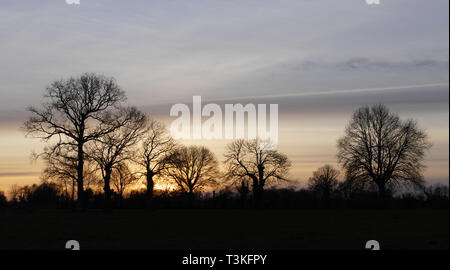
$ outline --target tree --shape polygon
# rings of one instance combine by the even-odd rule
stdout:
[[[237,185],[236,190],[238,191],[241,204],[242,209],[245,205],[249,191],[250,191],[249,188],[248,181],[244,180],[243,179],[239,185]]]
[[[4,192],[1,189],[0,192],[0,208],[5,207],[7,204],[7,199]]]
[[[354,175],[353,173],[346,170],[345,173],[344,179],[339,185],[339,189],[342,193],[343,196],[347,199],[354,197],[356,195],[360,195],[363,193],[368,192],[372,192],[377,190],[376,184],[371,180],[365,177],[361,177],[357,175]]]
[[[271,147],[269,143],[256,139],[248,141],[241,139],[232,142],[228,145],[225,154],[225,163],[227,166],[227,173],[228,177],[237,179],[248,178],[252,183],[252,191],[257,204],[261,201],[265,184],[269,181],[278,180],[276,179],[286,180],[286,176],[291,165],[291,164],[286,155]]]
[[[16,184],[15,184],[11,186],[10,191],[10,196],[12,200],[12,201],[17,202],[21,202],[21,203],[29,201],[31,197],[31,187],[27,185],[23,186],[19,186]]]
[[[53,183],[44,182],[39,185],[34,186],[32,187],[30,201],[36,204],[41,204],[54,203],[58,202],[58,201],[60,197],[60,191],[57,185]]]
[[[401,120],[396,114],[390,113],[387,107],[383,105],[378,105],[371,107],[361,107],[355,111],[350,122],[345,131],[345,135],[338,140],[338,160],[346,170],[355,180],[364,181],[371,181],[377,185],[380,197],[386,197],[386,187],[393,186],[393,187],[404,184],[422,185],[423,179],[422,173],[424,166],[422,162],[425,155],[425,151],[431,147],[425,132],[418,128],[416,121],[412,120]]]
[[[430,201],[438,199],[447,198],[448,200],[449,194],[449,187],[438,183],[438,184],[428,186],[424,186],[422,191],[425,196],[427,201]]]
[[[45,181],[50,181],[58,185],[59,189],[63,191],[64,196],[73,200],[74,202],[77,178],[77,157],[75,149],[69,145],[60,145],[56,144],[49,147],[45,147],[43,152],[37,156],[44,160],[46,166],[41,177]],[[95,173],[95,169],[89,159],[85,157],[83,172],[83,185],[85,189],[97,181]]]
[[[48,100],[43,104],[43,108],[40,110],[30,106],[29,111],[34,115],[25,123],[24,127],[27,135],[42,139],[43,141],[48,142],[52,139],[56,139],[56,147],[65,146],[69,146],[75,151],[77,159],[77,188],[79,207],[84,209],[83,190],[83,177],[85,154],[84,148],[86,143],[99,138],[115,130],[117,126],[113,124],[115,119],[111,117],[111,110],[115,109],[125,98],[124,93],[116,83],[114,79],[91,73],[86,73],[79,77],[56,81],[47,88],[44,97]]]
[[[114,170],[111,175],[111,183],[117,192],[118,195],[121,200],[123,199],[123,195],[126,189],[130,186],[136,183],[139,179],[139,178],[136,173],[132,173],[129,167],[126,163],[123,162],[116,165]]]
[[[69,197],[69,187],[71,190],[71,196],[72,201],[74,200],[75,184],[77,180],[77,160],[76,151],[69,145],[65,146],[57,145],[53,145],[50,147],[45,147],[43,152],[39,155],[45,162],[46,166],[42,174],[42,179],[46,181],[52,181],[59,184],[64,192],[66,197]],[[84,172],[84,178],[87,176]]]
[[[155,185],[154,178],[160,175],[166,170],[168,162],[168,158],[175,146],[173,139],[168,135],[164,125],[154,120],[149,120],[148,126],[148,130],[144,133],[144,137],[141,149],[136,160],[137,164],[141,166],[145,170],[144,175],[146,176],[147,198],[153,197],[154,183]]]
[[[332,193],[338,188],[339,184],[338,179],[339,173],[340,172],[329,165],[327,164],[313,172],[313,176],[308,180],[308,185],[309,189],[315,192],[321,196],[323,200],[328,201],[330,198]]]
[[[133,148],[139,141],[145,130],[146,116],[134,107],[119,110],[115,118],[116,119],[114,124],[117,128],[113,131],[100,137],[94,141],[89,149],[88,156],[97,163],[103,179],[105,199],[108,203],[111,199],[111,190],[110,186],[111,182],[111,175],[116,166],[132,158],[135,152]]]
[[[176,184],[182,192],[187,194],[192,198],[194,192],[206,186],[215,184],[219,174],[218,167],[217,169],[218,163],[213,153],[205,147],[197,146],[181,146],[173,151],[167,162],[168,168],[168,175],[174,180]]]

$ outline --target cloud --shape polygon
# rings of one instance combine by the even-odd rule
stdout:
[[[39,172],[0,172],[0,177],[9,177],[26,176],[33,176],[38,175],[41,173]]]
[[[351,89],[334,90],[322,91],[305,91],[296,93],[292,93],[280,94],[282,93],[268,95],[256,96],[248,96],[234,97],[222,99],[213,99],[217,101],[249,100],[257,99],[280,98],[301,97],[310,96],[333,95],[346,94],[351,95],[357,93],[363,93],[391,91],[407,89],[413,89],[417,88],[426,89],[431,89],[437,87],[449,87],[448,81],[443,83],[420,84],[418,85],[407,85],[393,86],[373,88]]]
[[[391,61],[378,61],[363,57],[355,57],[342,62],[337,63],[336,67],[344,69],[364,69],[368,70],[373,69],[399,70],[406,70],[410,68],[436,67],[439,68],[448,69],[449,61],[440,61],[432,59],[428,59],[405,61],[399,61],[395,62]]]
[[[379,70],[390,70],[407,71],[412,68],[425,70],[423,68],[433,68],[440,69],[440,72],[445,72],[448,68],[449,64],[448,60],[424,59],[412,59],[397,61],[381,60],[377,60],[366,57],[352,57],[345,60],[333,62],[327,61],[301,60],[290,60],[273,67],[302,72],[307,72],[323,70],[342,70],[346,71],[357,70],[364,70],[368,71]]]
[[[0,58],[9,64],[0,67],[0,105],[3,109],[22,108],[41,98],[42,89],[52,80],[89,71],[115,76],[128,93],[130,102],[142,105],[170,98],[186,97],[198,94],[220,97],[225,93],[231,95],[262,95],[279,91],[293,91],[299,87],[311,89],[376,87],[380,81],[390,84],[416,84],[445,79],[444,73],[448,68],[448,25],[447,1],[435,0],[432,5],[419,0],[409,3],[385,3],[375,9],[363,3],[319,1],[284,1],[277,3],[268,0],[254,1],[217,1],[213,0],[189,2],[181,1],[108,1],[85,1],[75,9],[60,1],[7,1],[0,13]],[[399,73],[395,78],[391,77],[393,69]],[[431,15],[424,21],[422,15]]]

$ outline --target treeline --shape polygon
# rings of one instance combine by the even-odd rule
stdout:
[[[307,209],[330,208],[377,208],[414,209],[421,208],[448,209],[449,203],[449,187],[439,184],[429,186],[421,192],[406,192],[380,201],[377,191],[354,191],[349,197],[342,185],[332,191],[329,197],[324,197],[323,193],[311,188],[305,188],[297,190],[290,188],[283,188],[279,189],[271,188],[265,190],[263,199],[258,207],[264,209]],[[203,209],[252,209],[256,207],[253,195],[249,192],[244,192],[239,188],[227,188],[214,192],[195,193],[192,198],[183,193],[178,191],[171,192],[160,190],[154,192],[151,205],[148,204],[148,198],[145,190],[134,190],[123,197],[113,191],[111,198],[111,208],[116,209],[184,209],[190,208]],[[15,186],[11,193],[12,198],[7,201],[4,193],[0,190],[0,208],[41,208],[72,209],[73,201],[53,183],[43,183],[38,185],[24,186]],[[103,193],[87,188],[85,196],[87,206],[92,209],[104,209],[105,198]]]
[[[79,77],[56,81],[48,86],[45,94],[46,100],[40,109],[29,107],[32,117],[23,125],[27,135],[48,142],[43,152],[35,156],[45,161],[46,167],[42,175],[43,183],[39,186],[12,188],[13,202],[31,202],[38,200],[58,201],[61,206],[76,202],[78,210],[84,210],[90,207],[141,207],[142,201],[146,207],[171,207],[178,204],[188,207],[203,205],[210,207],[229,205],[244,207],[273,207],[291,205],[300,208],[300,201],[305,205],[337,205],[339,201],[359,200],[363,198],[381,201],[396,200],[402,197],[393,198],[394,194],[408,189],[414,191],[414,200],[423,202],[431,200],[423,180],[423,161],[426,152],[431,146],[424,131],[419,128],[414,120],[402,120],[383,105],[359,108],[355,111],[343,136],[337,143],[338,150],[337,157],[343,173],[328,165],[319,168],[308,181],[308,188],[303,190],[276,189],[278,183],[290,183],[289,174],[291,163],[287,156],[274,148],[270,142],[258,139],[236,139],[227,145],[224,156],[225,160],[221,167],[213,152],[202,146],[185,146],[172,139],[164,126],[141,112],[135,107],[125,106],[125,95],[113,78],[87,73]],[[142,180],[146,187],[139,189]]]

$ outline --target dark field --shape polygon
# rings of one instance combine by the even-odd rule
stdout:
[[[449,210],[265,210],[261,211],[241,210],[160,210],[151,212],[140,210],[125,210],[109,212],[91,210],[85,213],[78,213],[60,210],[45,210],[30,212],[9,210],[0,213],[0,249],[64,249],[65,242],[72,239],[80,241],[81,249],[364,249],[365,242],[372,239],[379,240],[382,249],[448,249],[449,233]]]

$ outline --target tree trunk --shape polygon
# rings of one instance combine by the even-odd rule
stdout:
[[[263,192],[264,190],[262,186],[257,184],[254,184],[253,187],[254,206],[256,208],[261,208],[262,204],[263,196]]]
[[[378,194],[380,199],[385,199],[386,197],[386,193],[385,184],[383,182],[379,181],[377,183],[376,181],[378,188]]]
[[[147,182],[146,198],[145,203],[145,208],[150,209],[152,208],[152,203],[154,187],[154,183],[153,178],[154,174],[151,171],[147,170],[146,178]]]
[[[189,208],[193,208],[194,204],[194,197],[195,199],[193,190],[190,186],[189,189],[187,196],[188,194],[188,206]]]
[[[104,185],[104,191],[105,201],[107,202],[111,201],[111,193],[110,184],[111,174],[111,170],[107,169],[105,170]]]
[[[119,204],[118,205],[119,209],[121,209],[123,204],[123,191],[120,191],[119,195],[118,193],[119,197]]]
[[[330,189],[329,188],[325,188],[324,192],[323,193],[323,197],[322,199],[323,205],[325,208],[329,208],[330,207],[331,193]]]
[[[77,206],[78,210],[85,210],[86,208],[84,198],[83,172],[84,168],[84,157],[83,146],[83,142],[78,142],[78,153],[77,174]]]
[[[153,178],[154,174],[150,172],[147,172],[146,178],[147,182],[147,190],[146,192],[147,198],[151,199],[153,195],[154,187],[154,183]]]
[[[104,196],[105,202],[104,206],[105,210],[109,210],[112,209],[111,194],[110,181],[111,177],[112,169],[111,169],[107,167],[105,168],[104,185]]]

